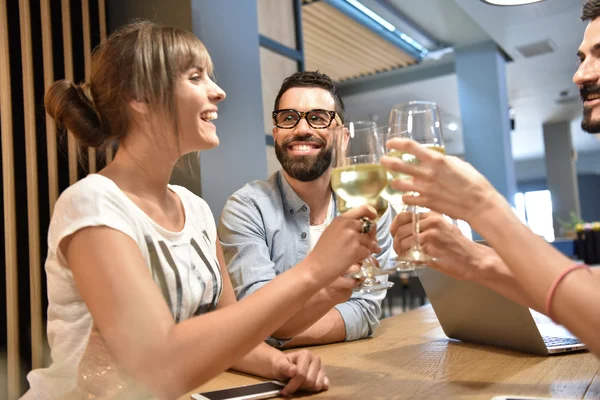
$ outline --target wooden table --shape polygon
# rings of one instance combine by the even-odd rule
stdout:
[[[600,361],[591,353],[579,353],[546,357],[542,357],[447,339],[443,332],[430,305],[415,310],[385,319],[373,338],[352,342],[313,347],[312,351],[324,361],[331,384],[330,390],[313,396],[320,399],[433,399],[460,398],[469,399],[488,399],[496,395],[520,395],[570,398],[600,399]],[[258,378],[236,373],[226,372],[193,392],[214,390],[260,382]]]

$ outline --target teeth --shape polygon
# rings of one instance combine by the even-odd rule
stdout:
[[[218,118],[218,114],[219,113],[215,112],[210,111],[212,112],[207,112],[203,113],[200,115],[201,119],[208,121],[215,120]]]
[[[307,145],[295,145],[291,148],[293,148],[293,150],[304,151],[310,150],[314,148],[313,146]]]

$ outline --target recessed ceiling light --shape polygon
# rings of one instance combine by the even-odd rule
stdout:
[[[530,4],[540,2],[544,0],[480,0],[483,2],[491,5],[504,6],[514,6]]]
[[[458,124],[454,122],[451,122],[447,125],[447,129],[451,131],[457,131],[458,129]]]

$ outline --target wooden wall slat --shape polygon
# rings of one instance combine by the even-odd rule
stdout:
[[[32,360],[32,368],[41,368],[43,363],[43,336],[42,319],[40,239],[37,162],[35,105],[34,78],[30,7],[29,0],[19,0],[19,10],[21,45],[23,92],[25,127],[26,166],[27,204],[29,259],[31,330]]]
[[[55,121],[46,113],[46,134],[47,152],[49,201],[50,215],[52,215],[54,207],[58,197],[59,189],[58,167],[57,148],[57,131]],[[52,39],[52,30],[50,8],[50,0],[40,0],[41,22],[43,59],[44,81],[44,93],[54,81],[54,73]]]
[[[70,0],[61,0],[62,22],[63,42],[64,62],[65,78],[71,82],[74,80],[73,61],[73,53],[70,8]],[[69,173],[69,178],[70,184],[74,184],[78,179],[78,170],[77,166],[78,160],[78,149],[76,140],[72,133],[68,131],[68,151]]]
[[[100,37],[101,41],[105,39],[107,35],[107,31],[106,14],[105,0],[98,0],[99,21],[100,31]],[[106,162],[107,164],[111,162],[113,158],[113,149],[110,145],[106,150]]]
[[[0,89],[0,96],[2,97],[0,113],[1,117],[2,156],[3,178],[5,250],[7,326],[7,362],[8,366],[7,381],[7,394],[9,400],[17,399],[20,394],[20,368],[19,345],[18,286],[17,263],[16,222],[13,133],[9,52],[7,6],[7,0],[0,0]]]
[[[90,27],[89,4],[89,0],[81,0],[82,12],[83,41],[84,47],[84,71],[85,81],[89,82],[91,71],[91,34]],[[96,158],[96,152],[94,148],[88,148],[88,173],[94,173],[97,171]]]

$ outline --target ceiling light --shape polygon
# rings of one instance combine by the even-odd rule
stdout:
[[[458,130],[458,124],[454,122],[450,122],[447,126],[447,129],[454,132]]]
[[[399,47],[404,51],[419,61],[428,53],[428,49],[416,40],[405,33],[397,29],[393,24],[376,13],[357,0],[324,0],[324,2],[337,9],[356,21],[374,31],[382,37]]]
[[[358,1],[354,0],[345,0],[348,2],[385,28],[386,29],[391,32],[393,32],[396,30],[395,26],[371,10]]]
[[[493,5],[502,6],[514,6],[530,4],[540,2],[544,0],[481,0],[482,2]]]

